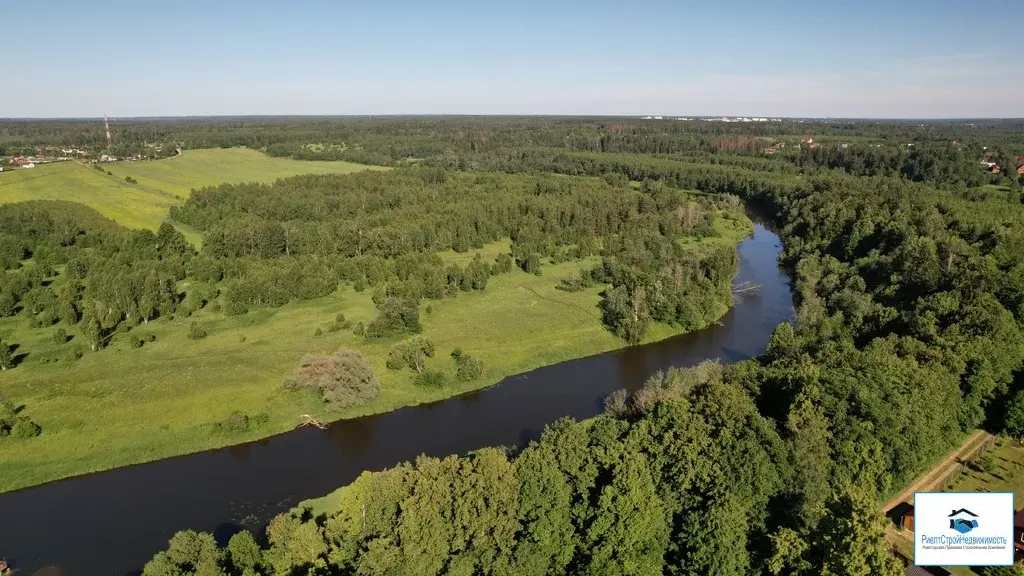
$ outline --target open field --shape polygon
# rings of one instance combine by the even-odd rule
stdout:
[[[168,208],[179,203],[179,199],[172,195],[126,183],[123,177],[119,179],[100,172],[86,165],[72,162],[42,164],[32,169],[21,169],[0,173],[0,203],[7,203],[38,199],[53,200],[67,200],[85,204],[127,227],[156,229],[168,216]]]
[[[33,169],[21,169],[0,173],[0,204],[38,199],[75,201],[89,206],[126,227],[157,229],[168,217],[169,208],[182,202],[193,189],[228,182],[271,182],[279,178],[310,173],[347,173],[363,170],[381,170],[386,168],[343,162],[310,162],[270,157],[260,152],[243,148],[187,150],[179,156],[161,160],[102,164],[103,172],[76,162],[42,164]],[[187,227],[174,223],[194,245],[200,246],[201,236]],[[139,183],[130,184],[124,180],[129,175]]]
[[[73,362],[66,359],[69,348],[78,345],[77,337],[63,346],[52,343],[54,327],[30,329],[21,317],[0,320],[0,338],[20,345],[18,352],[29,352],[22,365],[3,374],[3,392],[30,407],[31,416],[44,430],[36,439],[0,444],[0,492],[64,477],[228,445],[280,433],[295,427],[304,412],[324,421],[382,412],[440,399],[495,383],[508,376],[542,366],[623,347],[623,342],[600,323],[598,287],[571,294],[554,289],[561,278],[598,260],[545,265],[542,277],[517,270],[491,278],[484,292],[460,293],[457,298],[425,302],[420,307],[425,336],[435,342],[438,351],[429,366],[454,374],[454,365],[447,353],[457,346],[486,363],[483,377],[473,382],[452,382],[438,391],[413,385],[413,371],[388,371],[384,364],[394,340],[368,342],[346,330],[332,333],[326,329],[338,311],[354,322],[369,322],[376,314],[369,291],[358,293],[347,287],[323,298],[292,303],[277,309],[259,309],[234,317],[205,308],[189,318],[158,319],[131,332],[157,337],[140,349],[130,347],[125,334],[115,335],[109,347]],[[333,351],[340,346],[356,347],[369,359],[384,391],[371,404],[331,414],[313,393],[287,392],[281,385],[305,353]],[[266,423],[255,429],[233,434],[217,427],[233,410],[269,416]],[[750,231],[749,220],[718,220],[723,235],[706,243],[736,243]],[[667,325],[653,325],[647,335],[651,342],[679,332]],[[202,341],[186,339],[192,321],[198,321],[210,334]],[[486,246],[480,252],[489,257],[508,249],[507,241]],[[467,254],[443,254],[449,260],[465,260]]]
[[[183,199],[188,197],[192,189],[228,182],[271,182],[279,178],[310,173],[348,173],[364,170],[382,170],[387,168],[337,161],[302,161],[268,156],[261,152],[245,148],[184,150],[180,156],[154,161],[115,163],[103,166],[121,180],[129,175],[138,181],[140,186],[147,187],[166,192]]]

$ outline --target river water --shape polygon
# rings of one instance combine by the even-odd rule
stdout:
[[[788,278],[776,264],[781,245],[778,236],[758,222],[754,233],[739,245],[740,264],[735,283],[750,282],[763,285],[760,290],[738,295],[734,306],[716,326],[656,343],[561,363],[508,378],[492,387],[435,403],[332,424],[327,430],[306,427],[256,442],[73,478],[0,495],[0,555],[22,574],[115,575],[137,574],[144,563],[162,548],[176,531],[187,528],[211,532],[224,540],[242,527],[259,532],[273,516],[308,498],[320,496],[355,479],[363,470],[379,470],[422,455],[443,456],[492,445],[516,445],[537,437],[544,426],[563,416],[586,419],[600,412],[604,396],[619,388],[638,389],[653,372],[675,366],[689,366],[711,358],[733,363],[762,353],[775,326],[792,318],[793,304]]]

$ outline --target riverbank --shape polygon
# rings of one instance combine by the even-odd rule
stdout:
[[[189,318],[161,319],[140,328],[157,339],[133,349],[126,334],[116,335],[108,348],[71,363],[58,359],[67,345],[52,343],[51,330],[25,328],[20,318],[0,319],[0,336],[20,344],[30,355],[17,369],[4,372],[3,391],[23,404],[44,432],[38,438],[0,444],[0,491],[9,491],[60,479],[258,440],[294,429],[304,413],[326,422],[388,412],[404,407],[433,402],[490,386],[510,376],[541,367],[621,348],[625,343],[602,326],[598,307],[600,286],[572,294],[555,289],[560,279],[598,261],[545,263],[541,277],[519,271],[491,278],[486,291],[459,294],[458,298],[420,304],[424,335],[433,341],[439,351],[431,367],[451,372],[448,352],[457,346],[485,362],[484,376],[471,382],[452,381],[441,390],[414,386],[411,371],[393,372],[384,367],[392,341],[368,342],[346,330],[331,332],[328,327],[340,310],[350,322],[369,322],[376,313],[369,291],[341,290],[327,297],[231,317],[205,308]],[[284,391],[281,385],[305,353],[329,352],[343,345],[359,349],[370,361],[384,391],[369,404],[341,412],[328,412],[316,395]],[[741,241],[752,229],[747,217],[717,218],[718,237],[690,242],[693,250]],[[685,332],[677,327],[653,324],[645,342],[659,341]],[[223,425],[237,409],[253,423],[243,430],[233,430]],[[190,322],[199,322],[210,335],[199,342],[186,339]],[[479,250],[486,259],[508,249],[507,243],[496,243]],[[441,254],[448,261],[458,261],[473,257],[474,252]],[[712,317],[719,319],[729,309],[724,305]]]

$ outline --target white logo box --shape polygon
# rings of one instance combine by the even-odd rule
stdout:
[[[983,566],[1012,565],[1014,558],[1013,531],[1014,493],[996,493],[916,492],[914,500],[914,520],[915,564],[919,566]]]

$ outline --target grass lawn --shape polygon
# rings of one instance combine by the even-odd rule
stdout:
[[[598,287],[572,294],[554,289],[561,278],[598,260],[544,265],[541,277],[518,271],[491,278],[484,292],[460,293],[457,298],[421,304],[422,333],[436,344],[437,354],[428,364],[454,374],[454,365],[448,354],[456,345],[485,362],[485,374],[475,382],[453,382],[440,391],[414,386],[412,370],[390,371],[385,368],[386,356],[396,340],[368,342],[348,331],[330,332],[326,329],[338,311],[354,322],[369,322],[376,314],[369,290],[359,293],[346,287],[329,296],[231,317],[205,308],[189,318],[158,319],[131,332],[157,338],[138,349],[130,347],[127,334],[116,334],[108,348],[71,361],[66,350],[78,343],[54,344],[51,336],[56,327],[30,329],[22,317],[0,319],[0,339],[20,345],[15,354],[28,353],[22,364],[0,375],[0,390],[22,404],[44,431],[38,438],[0,443],[0,492],[65,477],[253,440],[293,429],[305,412],[327,422],[441,399],[496,383],[505,377],[545,365],[623,347],[623,343],[600,323]],[[384,391],[371,404],[332,414],[312,392],[288,392],[280,385],[307,352],[331,352],[342,345],[358,349],[368,358]],[[232,434],[217,427],[235,409],[251,416],[264,411],[270,419],[257,429]],[[748,220],[718,219],[722,236],[704,243],[736,243],[752,229]],[[187,340],[188,326],[196,320],[210,333],[203,341]],[[653,342],[679,332],[670,326],[653,325],[648,335]],[[489,257],[508,248],[507,242],[487,246],[479,252]],[[447,259],[465,261],[470,254],[445,253]]]
[[[129,175],[139,182],[140,186],[165,192],[183,199],[187,198],[193,189],[229,182],[271,182],[279,178],[310,173],[348,173],[364,170],[382,170],[387,168],[337,161],[303,161],[268,156],[261,152],[245,148],[184,150],[180,156],[153,161],[112,163],[103,166],[121,180]]]

